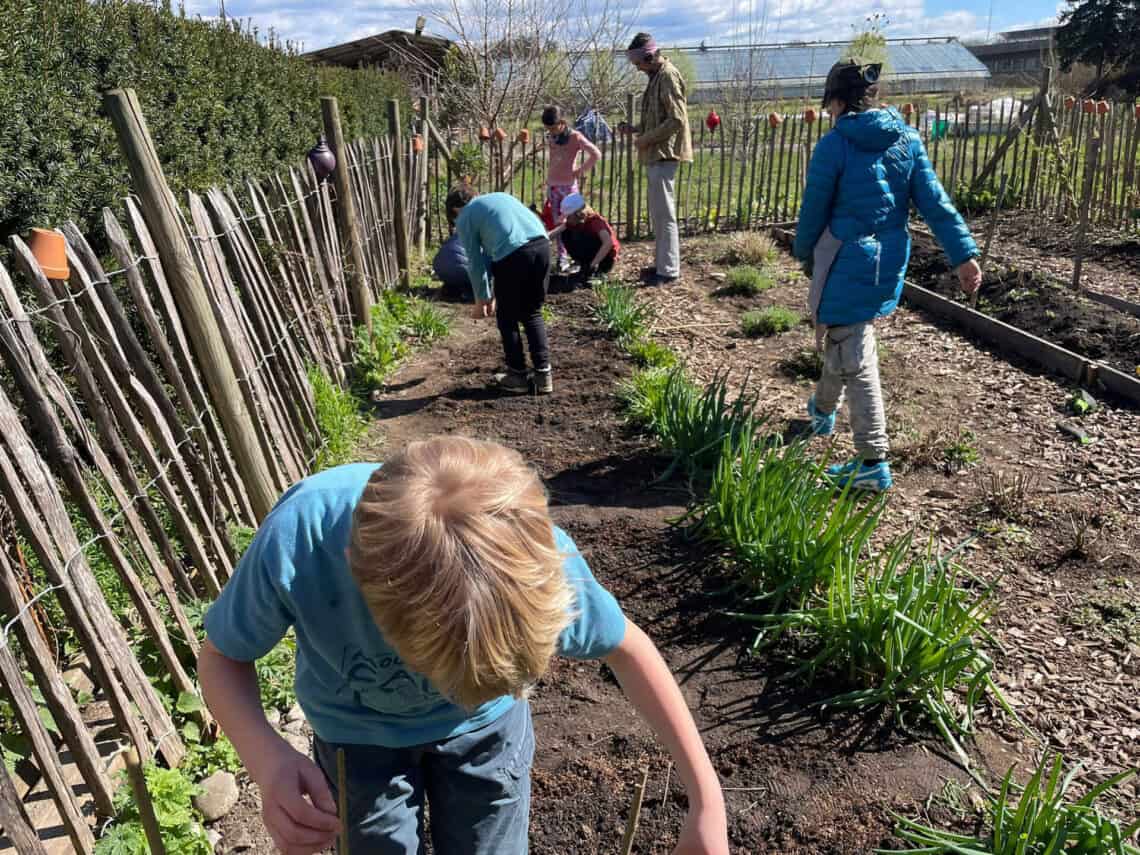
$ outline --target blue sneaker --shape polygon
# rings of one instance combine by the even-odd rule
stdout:
[[[807,401],[807,410],[810,417],[812,433],[817,436],[827,436],[831,435],[835,427],[836,413],[824,414],[817,410],[815,404],[814,395]]]
[[[850,481],[851,490],[861,490],[875,492],[881,492],[890,488],[893,483],[889,465],[885,460],[869,465],[861,461],[857,460],[846,464],[837,464],[829,466],[826,471],[826,476],[832,480],[838,487],[843,488],[847,486]]]

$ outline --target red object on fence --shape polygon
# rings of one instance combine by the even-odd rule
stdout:
[[[1111,106],[1108,101],[1102,99],[1096,103],[1096,112],[1101,115],[1104,115],[1110,112]]]
[[[803,118],[806,123],[810,124],[814,122],[817,118],[817,114],[816,110],[812,108],[809,108],[805,110]]]
[[[715,131],[717,127],[721,124],[721,120],[719,116],[714,110],[710,110],[705,121],[706,125],[710,131]]]
[[[413,151],[417,153],[423,152],[424,148],[424,141],[422,136],[417,134],[412,137]]]
[[[66,244],[64,236],[58,231],[46,229],[33,228],[28,241],[28,246],[44,274],[48,279],[57,280],[67,280],[69,276],[69,266],[66,254]]]
[[[1135,107],[1135,116],[1139,121],[1140,119],[1140,103],[1138,103]]]
[[[519,143],[524,145],[530,142],[530,133],[529,129],[523,128],[518,133],[517,139]]]
[[[1064,105],[1065,109],[1070,111],[1074,108],[1076,103],[1076,99],[1072,96],[1066,96],[1064,100]]]
[[[768,119],[769,123],[772,128],[778,127],[782,123],[782,119],[777,113],[773,112],[769,114]]]
[[[914,111],[914,107],[912,103],[904,104],[902,112],[904,116],[910,116]]]
[[[1081,108],[1083,113],[1090,114],[1095,113],[1095,102],[1089,99],[1082,100]]]
[[[497,141],[501,142],[505,140],[507,136],[506,132],[502,127],[497,127],[494,131],[494,136]]]
[[[479,128],[479,137],[481,141],[488,141],[490,138],[490,130],[484,126]]]

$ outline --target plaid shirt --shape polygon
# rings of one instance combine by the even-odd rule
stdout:
[[[687,112],[685,82],[680,72],[667,58],[662,58],[662,66],[650,79],[641,102],[641,140],[650,144],[647,148],[639,153],[643,162],[650,163],[666,160],[675,160],[689,162],[693,160],[691,135]]]

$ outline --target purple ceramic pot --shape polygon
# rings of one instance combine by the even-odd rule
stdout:
[[[313,168],[318,181],[324,182],[335,169],[337,164],[336,156],[328,146],[326,139],[322,134],[315,146],[309,151],[308,158]]]

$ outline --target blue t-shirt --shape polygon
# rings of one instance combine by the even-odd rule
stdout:
[[[352,464],[333,468],[301,481],[288,490],[265,520],[221,594],[204,617],[207,636],[223,655],[238,661],[253,661],[267,654],[293,626],[296,637],[296,690],[299,702],[315,732],[326,742],[376,745],[397,748],[437,741],[474,730],[495,720],[512,706],[515,700],[507,695],[468,711],[444,699],[425,677],[408,669],[380,633],[349,570],[346,552],[350,542],[353,512],[377,464]],[[624,638],[625,618],[614,597],[597,582],[569,536],[556,527],[556,542],[566,557],[563,570],[576,595],[575,616],[559,638],[558,653],[572,658],[595,659],[611,653]]]
[[[490,193],[476,197],[461,209],[456,220],[455,227],[466,252],[468,263],[468,273],[476,299],[490,301],[492,293],[488,270],[492,263],[500,261],[529,242],[547,235],[546,229],[539,218],[519,200],[507,193]]]

